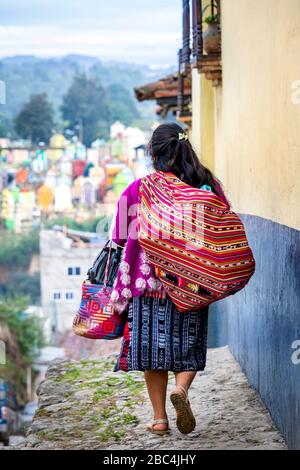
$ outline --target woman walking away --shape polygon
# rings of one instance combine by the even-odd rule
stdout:
[[[169,432],[169,424],[166,409],[166,398],[169,370],[175,373],[176,386],[169,396],[175,409],[177,426],[180,432],[186,434],[194,430],[196,423],[188,397],[188,391],[198,371],[203,371],[206,366],[208,306],[196,311],[179,312],[168,295],[145,251],[139,242],[137,234],[137,218],[140,201],[139,188],[142,178],[136,180],[127,187],[119,199],[111,233],[113,241],[124,246],[121,260],[111,297],[115,309],[120,313],[128,308],[128,317],[122,342],[121,350],[114,369],[126,371],[138,370],[143,371],[153,411],[152,421],[146,425],[151,432],[162,435]],[[211,190],[229,205],[220,183],[198,159],[186,135],[180,126],[175,123],[165,123],[156,128],[148,145],[155,173],[167,178],[172,174],[191,187]]]

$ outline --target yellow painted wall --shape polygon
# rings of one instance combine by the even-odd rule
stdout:
[[[192,72],[192,130],[191,137],[193,146],[202,163],[213,171],[214,167],[215,140],[214,133],[215,122],[214,119],[214,97],[213,88],[210,81],[205,78],[203,74],[198,73],[197,69],[193,69]]]
[[[201,88],[200,81],[201,77],[196,69],[192,69],[192,126],[190,134],[190,139],[192,143],[193,147],[196,152],[198,156],[200,156],[201,138],[200,113],[200,108]]]
[[[300,0],[224,0],[222,4],[222,47],[223,87],[215,90],[216,108],[216,137],[215,173],[222,181],[235,210],[241,213],[254,214],[300,230]]]

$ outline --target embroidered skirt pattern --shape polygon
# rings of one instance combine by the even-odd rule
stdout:
[[[154,292],[146,292],[145,294],[132,298],[128,306],[128,319],[126,324],[120,353],[113,371],[148,370],[164,370],[173,371],[204,370],[206,363],[207,342],[208,306],[198,311],[179,312],[174,304],[168,296],[163,296]]]

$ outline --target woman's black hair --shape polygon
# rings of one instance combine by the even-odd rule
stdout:
[[[159,170],[165,172],[172,172],[184,182],[194,187],[199,187],[205,184],[210,185],[213,191],[218,195],[214,180],[214,176],[211,171],[202,164],[198,158],[190,142],[187,138],[182,138],[182,134],[186,135],[183,129],[177,124],[173,122],[171,123],[164,123],[158,126],[154,131],[147,147],[148,152],[151,156],[153,166],[155,170]]]

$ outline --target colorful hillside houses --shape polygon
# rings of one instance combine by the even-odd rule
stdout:
[[[135,178],[133,173],[131,169],[130,168],[125,166],[115,177],[113,180],[112,185],[114,192],[119,196],[121,195],[123,191]]]
[[[32,161],[31,166],[33,171],[38,174],[45,173],[48,167],[48,162],[46,153],[45,149],[38,149],[35,154],[35,156],[33,160]]]
[[[108,189],[116,195],[109,195],[109,199],[114,199],[136,176],[135,172],[137,151],[137,147],[144,148],[148,137],[140,128],[124,126],[121,122],[117,121],[110,127],[110,140],[96,139],[90,148],[86,148],[75,136],[69,141],[60,133],[53,134],[48,145],[31,146],[30,142],[24,141],[12,142],[7,139],[0,139],[0,168],[1,222],[2,226],[10,230],[19,231],[30,229],[31,224],[36,224],[40,218],[47,219],[54,217],[70,216],[76,217],[82,213],[89,214],[89,217],[94,217],[98,206],[107,200]],[[145,168],[144,158],[139,155],[139,169],[142,173]]]
[[[85,206],[92,208],[95,203],[96,199],[96,189],[93,184],[91,180],[88,178],[84,178],[84,181],[82,186],[81,197],[81,203]]]
[[[37,203],[39,207],[42,212],[48,212],[52,206],[54,202],[54,194],[51,188],[45,184],[42,184],[37,191]]]
[[[112,142],[111,147],[111,154],[126,163],[130,166],[135,158],[135,146],[146,144],[146,137],[145,132],[138,128],[134,127],[129,127],[125,128],[123,124],[118,121],[116,121],[111,127],[110,137]]]
[[[50,150],[48,152],[48,158],[52,161],[56,161],[60,159],[61,158],[66,147],[68,142],[64,135],[59,133],[55,133],[50,139],[49,146],[50,146]]]
[[[72,204],[71,189],[69,185],[62,183],[60,183],[55,187],[54,192],[54,211],[60,213],[67,211],[73,207]]]
[[[59,169],[61,174],[63,175],[71,178],[72,176],[72,161],[69,155],[68,154],[64,154],[61,158],[59,162]]]
[[[45,177],[45,181],[44,179],[45,185],[46,185],[51,188],[54,188],[56,185],[56,176],[57,172],[55,167],[51,167],[48,171]]]
[[[2,192],[2,205],[1,218],[3,219],[5,227],[12,230],[14,227],[15,204],[15,201],[13,193],[10,189],[5,188]]]

